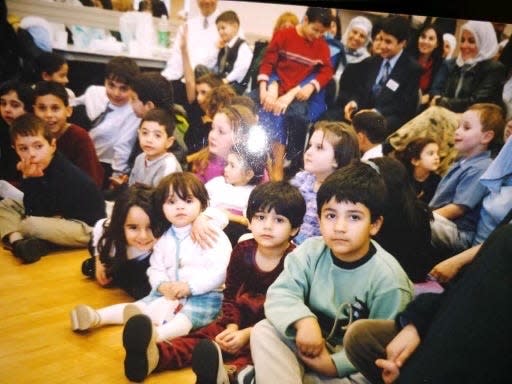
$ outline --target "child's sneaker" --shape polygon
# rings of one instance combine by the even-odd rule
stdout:
[[[126,353],[124,362],[125,376],[130,380],[136,382],[142,382],[157,366],[159,359],[159,352],[156,343],[156,330],[152,323],[151,319],[147,316],[142,314],[136,314],[127,321],[123,330],[123,343]]]
[[[83,331],[88,330],[97,326],[100,322],[100,317],[98,313],[92,308],[86,305],[77,305],[70,313],[71,327],[73,331]]]
[[[228,375],[224,368],[222,354],[219,346],[215,342],[205,339],[200,341],[194,349],[192,355],[192,371],[196,374],[197,378],[196,384],[228,384],[230,383]]]
[[[15,256],[21,259],[23,263],[28,264],[33,263],[39,260],[43,256],[49,253],[51,249],[50,243],[44,240],[36,238],[26,238],[16,241],[12,245],[12,251]]]

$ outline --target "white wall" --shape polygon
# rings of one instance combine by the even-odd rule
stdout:
[[[223,0],[218,2],[218,9],[221,11],[232,10],[236,12],[240,19],[240,23],[243,30],[248,36],[261,37],[269,38],[272,32],[275,22],[281,13],[288,11],[293,12],[301,19],[308,7],[302,6],[297,6],[285,4],[275,4],[251,2],[239,1],[225,1]],[[199,12],[196,0],[191,0],[191,14],[196,16]]]

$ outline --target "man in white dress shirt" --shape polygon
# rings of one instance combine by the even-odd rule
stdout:
[[[199,63],[211,69],[213,69],[216,63],[219,49],[218,47],[219,37],[215,21],[218,15],[217,6],[217,0],[196,0],[201,14],[188,19],[187,23],[188,27],[187,45],[192,67],[195,68]],[[180,44],[183,31],[183,27],[180,27],[178,31],[171,50],[171,55],[162,74],[165,77],[173,83],[174,96],[175,102],[181,104],[186,103],[186,96],[184,84],[181,80],[184,73]]]

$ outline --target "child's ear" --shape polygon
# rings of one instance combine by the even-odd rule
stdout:
[[[254,171],[251,169],[246,169],[245,172],[245,179],[247,183],[252,179],[255,175]]]
[[[51,79],[51,75],[49,74],[45,71],[41,73],[41,76],[42,80],[46,81],[50,81]]]
[[[166,141],[165,148],[168,149],[173,145],[175,141],[175,137],[173,136],[169,136]]]
[[[71,117],[71,116],[73,112],[73,107],[69,105],[65,107],[65,113],[67,118]]]
[[[290,238],[291,238],[295,237],[298,233],[300,229],[301,228],[292,228],[292,229],[290,233]]]
[[[416,167],[420,163],[420,159],[413,158],[412,160],[411,158],[411,164]]]
[[[482,138],[481,140],[482,144],[488,145],[494,138],[495,134],[495,132],[491,130],[486,131],[482,132]]]
[[[382,225],[384,220],[383,216],[380,216],[376,218],[375,221],[370,224],[370,234],[371,236],[375,236],[379,231]]]
[[[145,109],[146,112],[152,110],[156,108],[155,104],[151,101],[147,101],[144,105]]]

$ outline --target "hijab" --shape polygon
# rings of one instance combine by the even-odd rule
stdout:
[[[456,64],[460,67],[464,65],[472,65],[482,61],[492,59],[498,51],[498,44],[495,32],[491,22],[479,21],[474,21],[472,20],[465,23],[461,28],[461,35],[464,30],[469,31],[474,36],[478,52],[476,56],[468,60],[464,61],[461,56],[460,51],[456,60]]]
[[[454,35],[449,33],[444,33],[443,36],[443,40],[444,42],[449,44],[450,48],[450,49],[445,58],[447,60],[452,58],[457,44],[456,39]]]
[[[346,49],[347,63],[356,63],[361,61],[370,55],[366,47],[370,41],[371,37],[372,25],[371,21],[367,18],[362,16],[358,16],[351,19],[347,28],[342,37],[342,42]],[[366,34],[366,39],[362,46],[356,50],[352,51],[347,48],[347,44],[348,36],[350,32],[353,28],[357,28],[363,30]]]

